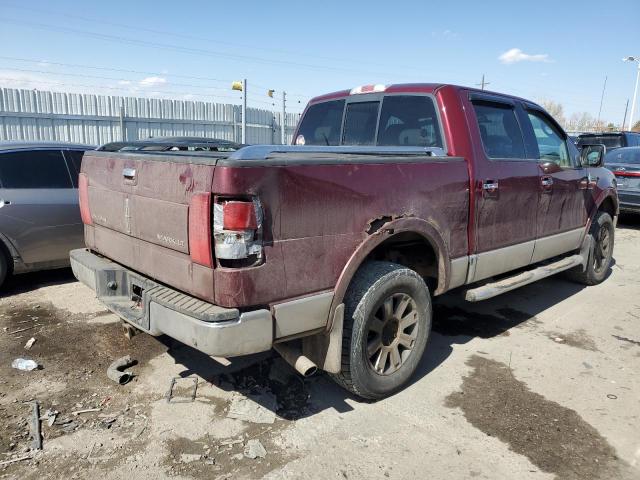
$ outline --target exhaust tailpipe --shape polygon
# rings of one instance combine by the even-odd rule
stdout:
[[[309,377],[317,372],[317,365],[307,357],[302,354],[301,350],[287,343],[277,343],[272,346],[282,357],[289,364],[299,373],[304,377]]]
[[[138,363],[129,356],[125,356],[118,359],[111,363],[107,370],[107,374],[108,378],[117,383],[123,385],[127,383],[132,380],[134,376],[131,372],[123,371],[125,369]]]

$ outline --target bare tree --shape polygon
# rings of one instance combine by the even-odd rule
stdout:
[[[599,121],[587,112],[576,112],[571,115],[566,126],[567,130],[574,131],[590,132],[605,131],[609,129],[606,121],[602,120]]]
[[[566,127],[566,119],[564,113],[564,109],[561,103],[548,99],[540,99],[540,105],[543,106],[548,113],[564,128]]]
[[[632,131],[636,132],[640,132],[640,121],[639,119],[633,126],[631,130]]]

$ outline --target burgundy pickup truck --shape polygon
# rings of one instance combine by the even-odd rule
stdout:
[[[449,84],[370,85],[317,97],[306,108],[290,146],[249,146],[232,153],[202,152],[86,152],[79,180],[80,203],[87,248],[70,252],[73,271],[130,330],[167,335],[212,356],[230,357],[275,349],[304,375],[321,367],[343,386],[361,397],[379,398],[400,389],[413,373],[427,345],[432,319],[431,298],[461,286],[468,301],[483,300],[562,271],[588,286],[604,281],[610,267],[618,205],[614,175],[602,167],[603,145],[586,145],[580,153],[555,121],[539,105],[523,99]]]

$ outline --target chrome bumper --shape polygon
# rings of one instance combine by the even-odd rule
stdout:
[[[84,249],[78,249],[70,252],[71,267],[76,278],[93,290],[106,307],[124,320],[137,328],[155,336],[165,334],[208,355],[230,357],[266,351],[273,346],[273,321],[271,313],[266,308],[242,313],[236,309],[219,307],[159,284],[118,264]]]

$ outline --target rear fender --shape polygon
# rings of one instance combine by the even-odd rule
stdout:
[[[409,232],[418,234],[428,241],[436,254],[438,261],[438,285],[434,294],[438,295],[446,291],[448,287],[451,266],[448,248],[438,227],[434,224],[426,220],[410,217],[404,217],[391,220],[381,225],[362,242],[352,255],[343,269],[338,279],[334,292],[334,298],[331,306],[328,325],[330,331],[335,308],[343,302],[344,296],[351,281],[356,272],[371,252],[383,242],[401,233]]]

